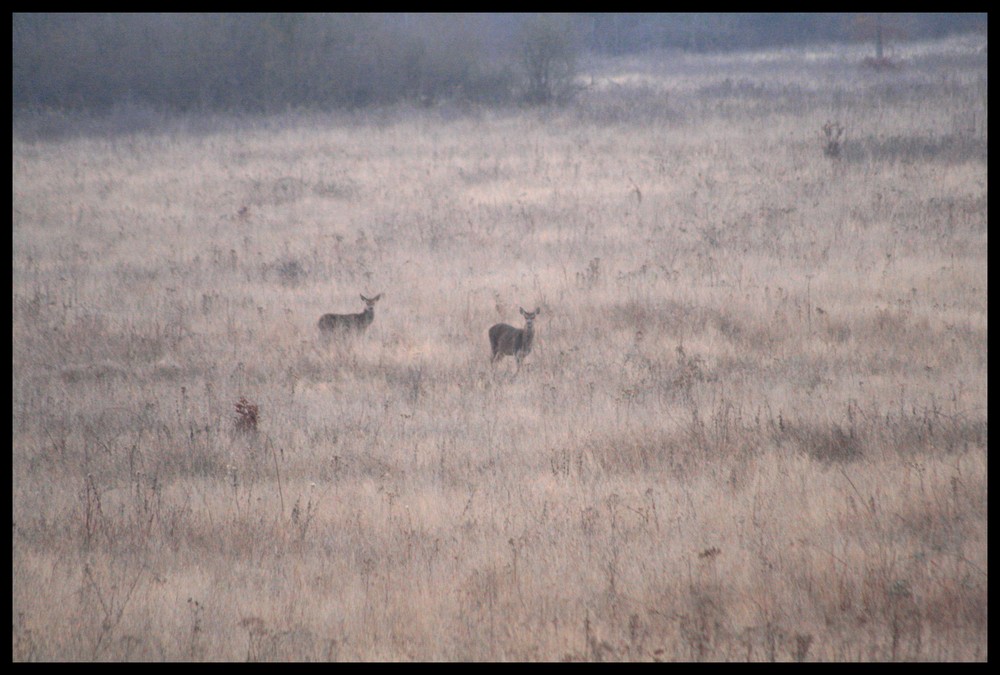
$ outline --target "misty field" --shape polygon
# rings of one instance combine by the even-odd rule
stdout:
[[[456,106],[358,113],[164,119],[161,132],[56,134],[71,118],[40,118],[13,137],[12,376],[13,660],[486,660],[729,661],[986,660],[988,656],[987,299],[987,67],[984,37],[900,47],[900,68],[874,72],[860,66],[863,50],[789,51],[726,57],[663,55],[589,63],[584,92],[565,109],[494,111]],[[488,328],[539,307],[534,347],[518,373],[512,356],[491,367]],[[322,340],[316,322],[325,312],[358,313],[380,292],[371,326],[357,337]],[[822,127],[829,121],[845,129],[831,149]]]

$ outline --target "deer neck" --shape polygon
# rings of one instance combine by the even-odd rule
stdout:
[[[526,353],[529,352],[532,346],[534,335],[533,323],[528,322],[521,333],[521,350]]]

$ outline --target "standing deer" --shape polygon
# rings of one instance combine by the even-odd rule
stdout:
[[[827,121],[822,127],[825,137],[824,154],[829,157],[835,158],[839,158],[841,154],[841,140],[845,131],[843,126],[838,123]]]
[[[318,325],[321,335],[328,337],[339,335],[363,333],[372,322],[374,317],[374,304],[382,297],[382,293],[371,298],[361,295],[361,299],[365,302],[366,306],[363,312],[355,314],[325,314],[318,320]]]
[[[540,311],[539,307],[533,312],[527,312],[519,306],[519,311],[525,319],[525,328],[519,329],[504,323],[496,324],[489,329],[489,336],[492,352],[491,364],[495,364],[503,355],[511,355],[515,357],[517,365],[517,372],[519,372],[522,361],[531,351],[534,339],[534,321]]]

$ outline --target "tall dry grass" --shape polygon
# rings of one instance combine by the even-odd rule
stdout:
[[[986,54],[953,41],[915,47],[899,72],[866,73],[850,53],[746,55],[743,59],[669,56],[594,65],[594,84],[574,108],[554,112],[392,111],[366,117],[306,115],[178,127],[160,134],[75,136],[55,142],[16,133],[13,144],[12,378],[13,660],[985,660],[987,656],[987,162]],[[534,348],[516,377],[511,361],[490,369],[489,325],[514,321],[520,306],[540,308]],[[325,346],[315,331],[321,313],[358,311],[357,294],[385,293],[366,335]],[[847,129],[839,159],[825,155],[822,125],[833,119]]]

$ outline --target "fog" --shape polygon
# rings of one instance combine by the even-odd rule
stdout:
[[[13,14],[12,83],[14,113],[51,108],[66,110],[99,110],[120,104],[140,104],[166,110],[271,111],[293,108],[348,109],[407,102],[423,105],[454,101],[490,106],[562,103],[574,97],[574,81],[588,57],[619,56],[653,50],[700,52],[737,51],[826,42],[870,42],[875,55],[877,34],[889,45],[896,41],[939,37],[958,32],[987,31],[987,14],[609,14]]]

